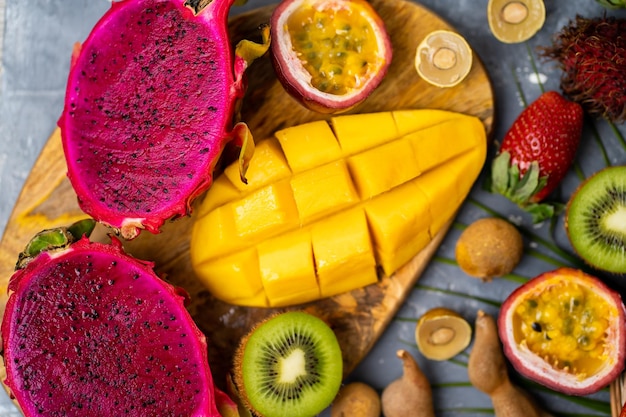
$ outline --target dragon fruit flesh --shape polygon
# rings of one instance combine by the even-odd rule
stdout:
[[[9,298],[2,323],[3,353],[7,374],[6,385],[26,416],[140,416],[145,417],[192,416],[219,417],[218,409],[228,398],[214,386],[208,362],[206,340],[185,309],[183,293],[154,274],[151,263],[138,260],[124,253],[119,240],[113,237],[111,244],[92,242],[85,236],[63,249],[41,252],[14,273],[9,282]]]
[[[70,181],[77,195],[81,209],[95,219],[116,229],[124,238],[132,239],[144,228],[156,234],[165,220],[189,214],[191,201],[211,185],[213,170],[226,144],[233,139],[235,144],[247,130],[244,124],[234,124],[237,105],[245,90],[244,72],[247,66],[231,47],[227,29],[228,13],[235,0],[213,0],[200,9],[184,0],[124,0],[113,3],[108,12],[97,22],[85,42],[75,47],[67,84],[65,104],[59,123]]]

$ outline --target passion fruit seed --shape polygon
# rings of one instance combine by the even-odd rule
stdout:
[[[321,10],[313,7],[301,7],[291,15],[287,21],[293,47],[299,56],[305,68],[312,76],[311,82],[313,86],[323,92],[340,95],[346,94],[350,90],[357,87],[361,78],[365,76],[371,69],[378,56],[376,35],[371,30],[369,22],[361,16],[345,8]]]
[[[527,6],[523,3],[518,1],[513,1],[508,3],[503,7],[501,12],[502,18],[505,22],[512,24],[518,24],[524,21],[528,16],[528,10]]]
[[[616,315],[615,308],[607,304],[602,297],[585,287],[562,279],[546,288],[539,289],[535,292],[528,295],[526,300],[516,307],[514,320],[520,320],[520,342],[526,344],[531,351],[543,356],[545,361],[557,368],[583,377],[599,368],[606,359],[604,344],[609,323],[607,317]]]

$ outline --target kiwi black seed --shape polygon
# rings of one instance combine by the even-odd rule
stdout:
[[[605,168],[591,176],[579,186],[568,202],[565,221],[567,233],[573,248],[583,260],[593,267],[602,270],[614,273],[626,273],[626,165]]]
[[[324,321],[308,313],[297,311],[292,311],[273,316],[256,326],[242,341],[235,354],[233,375],[236,387],[242,400],[255,415],[267,417],[313,417],[330,405],[340,388],[343,376],[343,364],[342,353],[335,334]]]

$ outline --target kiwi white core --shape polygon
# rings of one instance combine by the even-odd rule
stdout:
[[[626,235],[626,206],[620,206],[616,211],[607,216],[606,221],[606,228],[622,234],[622,235]]]
[[[281,369],[279,382],[284,383],[292,383],[297,381],[298,377],[307,375],[305,352],[299,349],[295,349],[286,357],[280,359],[280,369]]]

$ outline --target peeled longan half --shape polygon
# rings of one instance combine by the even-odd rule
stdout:
[[[523,239],[517,228],[506,220],[498,218],[484,218],[476,221],[468,226],[461,234],[456,244],[455,251],[455,256],[459,266],[466,274],[489,282],[495,277],[503,276],[513,271],[520,261],[523,254]]]
[[[470,343],[472,335],[472,329],[469,323],[458,313],[450,309],[442,307],[437,307],[429,310],[420,317],[416,326],[415,336],[418,348],[425,357],[432,360],[448,360],[455,356],[464,350]]]

